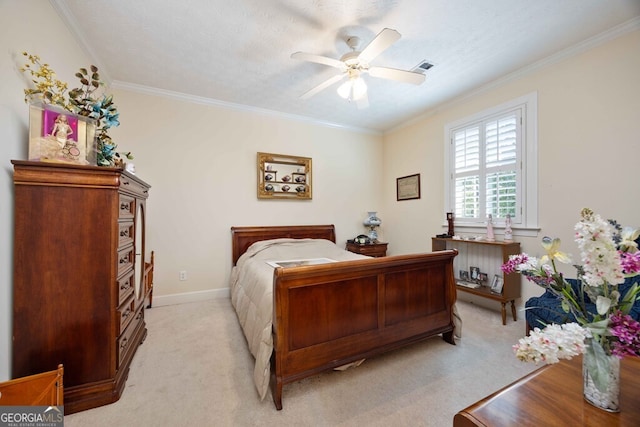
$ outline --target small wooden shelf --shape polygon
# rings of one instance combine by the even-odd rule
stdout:
[[[490,288],[485,286],[474,288],[456,285],[457,290],[481,297],[500,302],[501,306],[502,323],[506,326],[506,304],[510,303],[513,320],[517,322],[517,317],[515,305],[515,300],[521,297],[520,278],[517,273],[503,274],[500,268],[502,264],[508,261],[510,255],[520,254],[520,242],[491,242],[480,240],[468,240],[434,237],[432,241],[432,250],[437,251],[455,248],[459,253],[458,258],[463,258],[473,254],[476,259],[482,259],[484,263],[493,269],[489,277],[490,281],[494,274],[503,275],[503,288],[501,294],[491,292]],[[468,270],[470,266],[466,262],[462,262],[464,269]],[[459,272],[455,271],[456,277]]]
[[[312,185],[311,181],[312,175],[312,162],[311,158],[259,152],[257,155],[258,178],[257,195],[259,199],[278,199],[307,200],[312,199]]]

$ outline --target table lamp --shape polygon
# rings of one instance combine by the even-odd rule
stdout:
[[[378,236],[376,228],[381,225],[381,219],[377,216],[375,211],[370,211],[367,216],[363,222],[365,226],[369,227],[369,231],[368,235],[369,239],[373,242],[378,242]]]

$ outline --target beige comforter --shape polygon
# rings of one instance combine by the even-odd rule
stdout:
[[[255,359],[254,381],[261,399],[267,394],[270,375],[270,359],[273,348],[272,333],[273,294],[273,267],[267,262],[274,261],[327,258],[337,261],[360,259],[367,257],[344,250],[328,240],[316,239],[275,239],[254,243],[239,259],[231,273],[230,284],[231,300],[246,338],[250,350]]]

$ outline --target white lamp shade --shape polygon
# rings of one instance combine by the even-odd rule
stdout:
[[[381,225],[381,219],[377,216],[377,212],[373,211],[369,212],[368,211],[368,216],[366,217],[364,221],[364,225],[371,227],[371,226],[375,227]]]
[[[367,87],[365,82],[360,76],[355,78],[349,78],[348,80],[338,87],[337,91],[340,96],[345,99],[352,100],[356,100],[361,99],[365,95],[367,91]]]

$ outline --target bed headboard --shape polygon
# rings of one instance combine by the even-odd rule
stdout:
[[[258,241],[282,238],[304,238],[325,239],[336,243],[335,230],[334,225],[301,225],[297,226],[259,226],[237,227],[231,227],[232,239],[232,257],[233,265],[235,265],[238,259],[248,248],[252,244]]]

